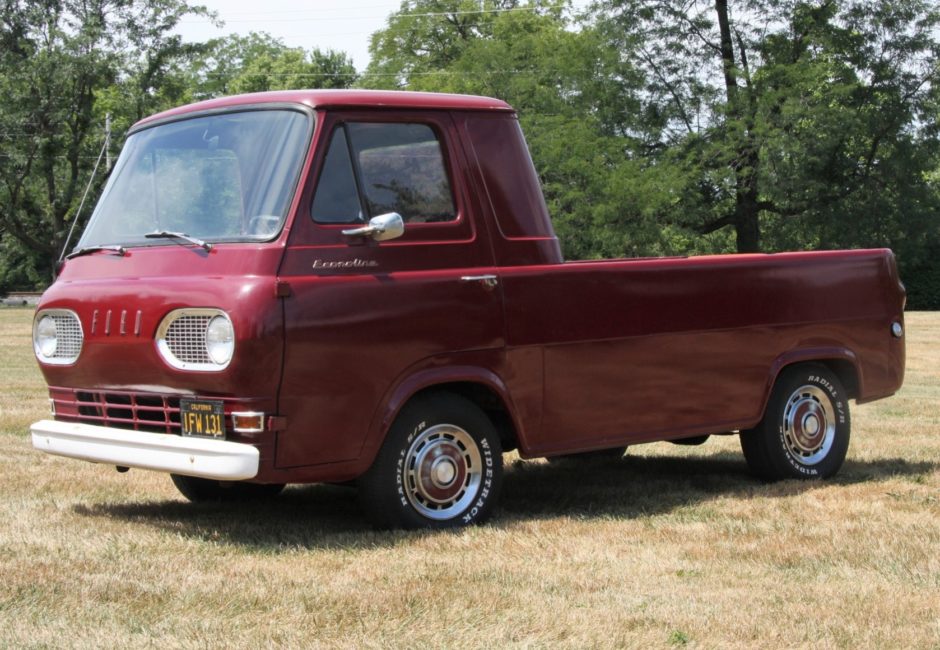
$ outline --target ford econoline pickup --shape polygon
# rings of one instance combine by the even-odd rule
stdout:
[[[32,444],[47,453],[111,465],[168,472],[183,496],[195,501],[274,496],[288,483],[355,482],[366,515],[385,527],[448,527],[483,522],[499,501],[503,452],[516,449],[522,458],[620,456],[628,445],[654,441],[702,442],[711,434],[739,434],[747,465],[763,480],[830,478],[844,462],[850,437],[849,405],[895,394],[904,380],[904,289],[889,249],[564,262],[515,111],[503,101],[481,97],[400,92],[311,90],[253,94],[206,101],[157,114],[134,125],[83,234],[36,310],[33,331],[35,353],[49,387],[53,417],[31,425]]]

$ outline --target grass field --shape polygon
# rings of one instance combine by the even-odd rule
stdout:
[[[903,391],[893,398],[855,408],[849,460],[835,481],[762,484],[749,477],[736,438],[718,438],[693,449],[663,443],[632,448],[621,462],[582,469],[508,457],[502,509],[489,526],[445,533],[374,532],[359,518],[353,490],[329,486],[291,487],[273,504],[195,506],[182,501],[165,475],[141,471],[119,474],[111,468],[47,456],[30,448],[28,423],[47,415],[46,392],[30,349],[30,311],[0,309],[0,647],[535,647],[940,648],[940,314],[908,314],[908,375]]]

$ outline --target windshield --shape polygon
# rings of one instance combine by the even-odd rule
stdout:
[[[171,232],[213,242],[258,241],[271,239],[279,233],[287,213],[309,139],[309,117],[302,112],[290,110],[254,110],[193,118],[145,129],[130,136],[77,248],[107,245],[139,246],[173,244],[174,238],[146,238],[147,233]]]

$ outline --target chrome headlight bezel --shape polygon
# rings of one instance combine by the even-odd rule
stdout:
[[[227,368],[234,357],[236,344],[234,326],[230,318],[223,310],[214,308],[184,308],[171,311],[164,317],[156,331],[155,342],[160,357],[171,367],[180,370],[199,372],[218,372]],[[215,333],[212,341],[208,340],[211,327]]]
[[[73,365],[79,357],[83,348],[84,340],[84,334],[81,321],[75,312],[67,309],[45,309],[37,312],[34,318],[32,336],[35,356],[40,363],[48,365]]]

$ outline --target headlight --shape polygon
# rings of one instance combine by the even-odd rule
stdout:
[[[209,356],[216,365],[227,365],[232,358],[234,351],[234,330],[232,325],[228,318],[224,316],[216,316],[209,323],[206,333],[206,347]]]
[[[156,335],[156,343],[159,354],[169,365],[180,370],[199,371],[220,371],[227,367],[231,361],[235,351],[235,332],[231,321],[227,315],[219,309],[198,308],[174,310],[167,315],[159,325]]]
[[[54,365],[69,365],[76,361],[81,351],[83,344],[83,331],[78,317],[73,311],[56,309],[39,312],[34,320],[33,333],[34,350],[37,358],[42,363]]]
[[[44,315],[38,322],[36,327],[35,344],[37,353],[40,357],[48,359],[54,356],[57,346],[57,329],[54,319],[48,315]]]

